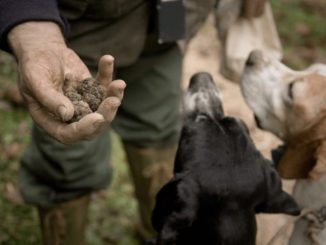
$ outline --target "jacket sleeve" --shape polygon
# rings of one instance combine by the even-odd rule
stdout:
[[[0,49],[10,52],[10,48],[7,42],[7,35],[10,30],[15,26],[21,23],[29,21],[53,21],[59,25],[64,35],[66,34],[68,25],[64,19],[60,15],[57,4],[57,0],[29,0],[25,1],[15,0],[0,0]]]

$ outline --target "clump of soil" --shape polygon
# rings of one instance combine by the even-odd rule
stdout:
[[[105,87],[100,84],[96,79],[92,78],[88,78],[79,82],[73,82],[69,80],[65,80],[63,90],[64,94],[72,101],[75,110],[73,118],[69,122],[79,121],[81,118],[90,113],[95,112],[101,103],[106,97],[106,91]]]

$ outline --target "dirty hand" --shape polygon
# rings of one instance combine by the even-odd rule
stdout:
[[[220,39],[225,41],[226,36],[228,31],[233,24],[241,17],[245,18],[250,19],[261,16],[264,12],[265,6],[267,0],[220,0],[216,13],[216,23],[218,28],[218,32]]]
[[[80,81],[91,76],[87,68],[77,55],[70,49],[66,45],[59,27],[54,22],[26,22],[13,28],[8,35],[8,39],[18,63],[19,86],[33,120],[50,135],[62,143],[67,144],[77,142],[81,140],[93,138],[99,131],[112,121],[120,104],[125,86],[124,82],[120,80],[112,81],[113,65],[113,57],[107,55],[102,57],[99,63],[99,69],[97,78],[107,89],[107,93],[108,97],[101,103],[97,111],[82,118],[80,121],[72,123],[65,123],[73,117],[74,111],[73,103],[64,95],[62,91],[64,80],[68,79],[72,81]]]
[[[266,0],[243,0],[242,11],[242,16],[249,19],[261,16],[264,12],[265,4],[266,4]]]

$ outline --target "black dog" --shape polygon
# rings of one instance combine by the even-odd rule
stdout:
[[[243,122],[238,119],[224,116],[222,105],[218,91],[211,76],[205,73],[200,73],[193,76],[190,82],[190,86],[185,96],[185,118],[174,166],[174,177],[161,189],[156,198],[156,205],[153,212],[152,219],[153,226],[158,233],[157,244],[210,245],[251,245],[255,244],[256,232],[256,225],[255,214],[260,212],[271,213],[282,213],[297,215],[301,212],[292,197],[282,191],[281,180],[270,161],[264,158],[255,147],[249,135],[249,131]]]

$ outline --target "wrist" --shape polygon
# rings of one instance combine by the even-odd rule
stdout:
[[[65,41],[59,26],[53,22],[40,22],[33,21],[20,24],[14,27],[8,34],[8,42],[12,49],[15,56],[18,60],[24,55],[34,51],[38,49],[47,49],[48,45],[60,47],[66,47]]]

